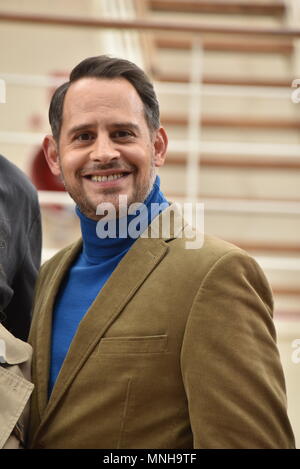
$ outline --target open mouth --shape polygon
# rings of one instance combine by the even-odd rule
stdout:
[[[128,176],[131,173],[125,172],[121,173],[115,173],[107,175],[91,175],[83,176],[86,178],[94,182],[109,182],[116,181],[123,178]]]

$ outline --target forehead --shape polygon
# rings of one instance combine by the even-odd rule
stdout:
[[[144,108],[142,100],[133,86],[126,79],[120,78],[111,79],[83,78],[70,85],[65,97],[63,112],[63,121],[72,121],[83,114],[90,115],[95,114],[105,116],[114,114],[121,117],[122,114],[126,115],[128,120],[129,116],[144,117]]]

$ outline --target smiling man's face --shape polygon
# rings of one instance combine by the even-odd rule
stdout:
[[[47,136],[44,141],[45,156],[53,173],[62,177],[67,191],[85,215],[95,220],[99,218],[96,214],[97,206],[103,202],[110,202],[118,209],[120,195],[127,196],[128,204],[144,201],[152,187],[155,177],[155,167],[163,166],[167,147],[167,137],[163,128],[151,132],[145,119],[143,102],[133,86],[126,80],[122,78],[113,79],[83,78],[70,85],[65,97],[63,113],[63,118],[59,142],[57,143],[52,136]]]

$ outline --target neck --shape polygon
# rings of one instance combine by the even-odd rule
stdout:
[[[105,217],[98,221],[93,220],[87,217],[76,207],[76,212],[80,220],[83,243],[83,249],[82,254],[88,262],[95,264],[106,258],[112,257],[120,254],[128,250],[140,235],[157,215],[163,211],[169,204],[160,190],[160,178],[157,176],[150,192],[143,204],[139,204],[139,207],[135,213],[130,213],[123,217],[109,220]]]

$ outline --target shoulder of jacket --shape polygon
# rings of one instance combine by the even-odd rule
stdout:
[[[208,256],[217,260],[227,254],[231,252],[234,254],[239,254],[249,256],[249,254],[245,251],[239,247],[229,242],[213,236],[209,235],[203,235],[198,238],[201,240],[199,247],[195,243],[195,247],[189,247],[189,241],[186,237],[180,238],[176,238],[167,243],[170,247],[170,250],[178,253],[182,253],[183,256],[189,255],[198,259]]]
[[[185,238],[177,238],[167,242],[169,248],[168,253],[169,258],[187,274],[192,271],[195,277],[204,278],[206,274],[218,266],[225,266],[232,263],[244,263],[248,265],[253,259],[246,251],[233,244],[213,236],[207,235],[203,235],[203,244],[195,249],[189,249]]]

